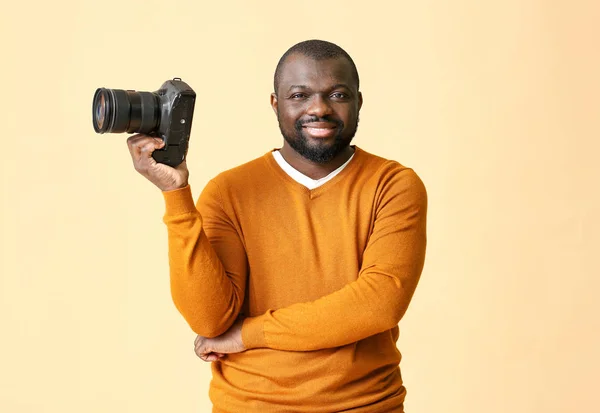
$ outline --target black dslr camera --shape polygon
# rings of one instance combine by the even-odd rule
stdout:
[[[163,83],[160,89],[154,92],[99,88],[95,92],[93,100],[93,125],[96,133],[140,133],[161,138],[166,143],[163,147],[154,151],[151,156],[158,162],[174,167],[178,165],[184,160],[187,153],[196,95],[194,91],[178,77]]]

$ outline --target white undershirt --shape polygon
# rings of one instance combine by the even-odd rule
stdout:
[[[320,179],[315,180],[303,174],[297,170],[292,167],[283,157],[278,150],[272,152],[274,157],[277,162],[286,173],[292,178],[299,183],[305,186],[309,189],[313,189],[318,187],[322,185],[330,180],[342,171],[348,164],[354,156],[354,154],[342,165],[338,168],[326,176]]]

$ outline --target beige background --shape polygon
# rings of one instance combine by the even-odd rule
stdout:
[[[0,17],[2,87],[0,105],[2,140],[0,323],[0,412],[209,412],[209,366],[193,355],[193,335],[170,301],[163,200],[158,190],[133,170],[123,135],[96,135],[91,124],[91,99],[97,86],[154,91],[168,78],[181,77],[198,92],[189,156],[192,188],[195,198],[209,177],[280,146],[282,139],[269,104],[273,71],[281,54],[292,44],[310,38],[328,39],[344,47],[358,63],[364,102],[356,145],[414,167],[427,185],[430,200],[428,257],[420,286],[401,326],[402,371],[408,390],[407,413],[597,412],[600,335],[600,234],[599,157],[600,143],[600,4],[596,1],[465,1],[378,2],[338,1],[319,2],[85,1],[5,2]]]

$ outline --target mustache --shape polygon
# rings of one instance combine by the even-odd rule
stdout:
[[[332,123],[336,124],[338,127],[343,128],[344,124],[342,120],[335,119],[328,117],[318,117],[314,116],[316,117],[305,118],[307,119],[301,119],[296,122],[296,127],[301,129],[303,125],[309,123],[323,122]]]

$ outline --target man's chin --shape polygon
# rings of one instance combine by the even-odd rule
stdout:
[[[309,137],[304,139],[304,146],[308,148],[313,151],[320,152],[325,152],[336,146],[337,142],[336,142],[335,138],[313,138]]]
[[[317,138],[309,136],[301,131],[293,139],[289,139],[282,131],[282,135],[292,149],[302,157],[312,162],[325,164],[330,161],[343,151],[350,145],[352,138],[343,141],[341,143],[339,135],[325,138]]]
[[[316,163],[326,163],[330,161],[346,149],[348,145],[340,146],[335,145],[335,143],[330,144],[319,144],[312,146],[306,146],[303,151],[298,151],[301,155],[307,159]]]

